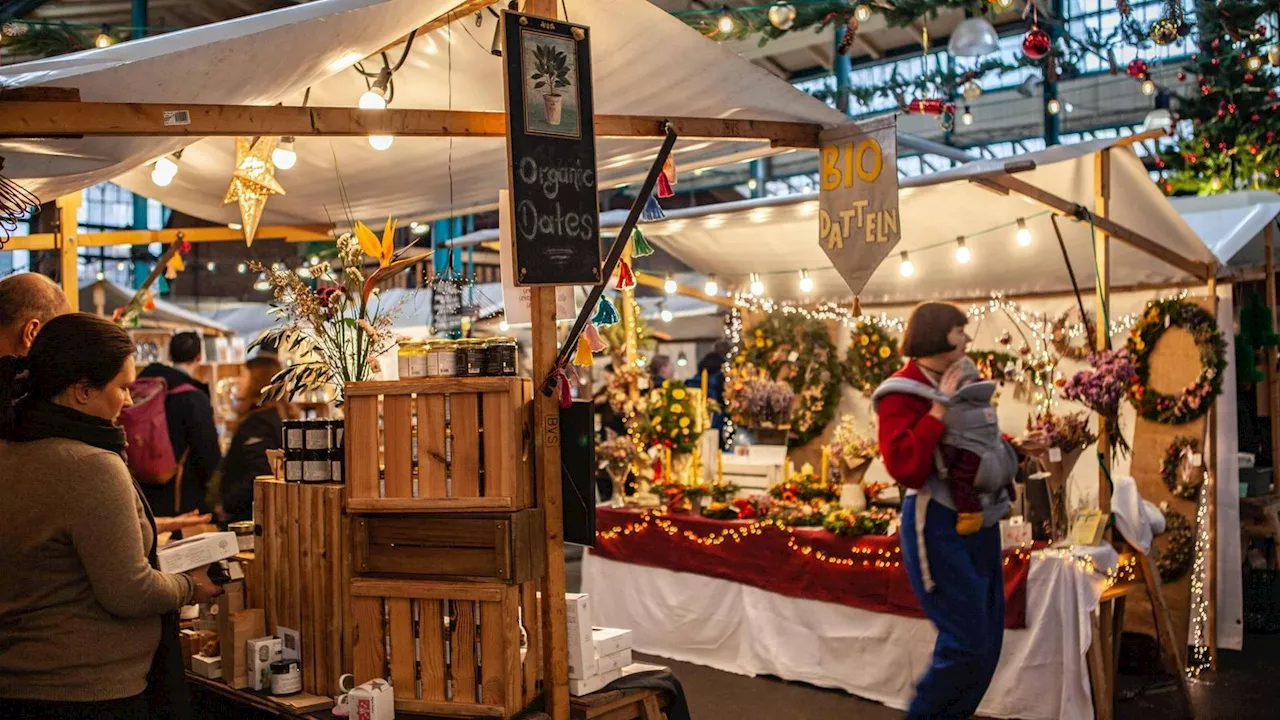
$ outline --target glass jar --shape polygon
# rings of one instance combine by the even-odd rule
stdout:
[[[517,344],[515,339],[511,337],[500,336],[491,338],[485,347],[485,376],[513,376],[517,374],[516,364],[517,352]]]
[[[428,364],[428,375],[434,377],[454,377],[458,375],[458,369],[456,347],[454,341],[446,340],[440,340],[431,342]]]
[[[415,379],[427,377],[427,353],[425,344],[421,341],[401,340],[398,355],[398,363],[400,374],[400,379]]]
[[[458,340],[458,375],[468,377],[479,377],[485,375],[486,340],[480,339],[473,339]]]

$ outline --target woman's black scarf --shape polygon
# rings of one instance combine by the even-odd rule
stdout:
[[[125,457],[126,437],[123,429],[106,420],[46,401],[23,400],[16,409],[17,418],[13,439],[20,442],[28,442],[51,438],[63,438],[78,441]],[[179,637],[179,614],[175,611],[161,615],[161,638],[148,673],[146,693],[150,707],[149,717],[155,720],[185,720],[191,716]],[[144,495],[135,480],[134,487],[154,537],[148,557],[151,566],[158,569],[158,562],[155,518]]]

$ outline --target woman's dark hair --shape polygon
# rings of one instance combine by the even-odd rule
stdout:
[[[232,432],[251,415],[262,408],[274,408],[283,420],[298,417],[297,409],[287,402],[262,403],[262,390],[269,385],[274,376],[281,371],[282,365],[276,354],[262,353],[244,362],[249,377],[247,391],[244,396],[237,398],[236,405],[237,416],[232,427]]]
[[[10,437],[13,429],[15,403],[25,397],[38,400],[51,400],[76,384],[85,383],[94,388],[104,387],[120,372],[126,361],[135,352],[135,345],[129,333],[106,319],[91,314],[75,313],[55,317],[41,327],[27,357],[0,357],[0,437]],[[18,380],[25,371],[27,377]]]
[[[918,358],[934,356],[955,350],[955,346],[948,341],[947,336],[953,329],[967,325],[968,319],[966,314],[953,305],[946,303],[929,302],[919,305],[912,312],[907,322],[901,345],[901,353],[908,358]]]

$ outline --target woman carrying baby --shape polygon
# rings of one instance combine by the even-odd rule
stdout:
[[[879,419],[879,444],[888,473],[908,491],[903,502],[899,535],[903,559],[915,594],[938,632],[931,666],[919,681],[907,715],[909,719],[970,718],[976,711],[995,673],[1002,645],[1005,599],[999,522],[1008,511],[1019,454],[1044,452],[1046,439],[1037,431],[1014,441],[1000,434],[992,403],[996,386],[981,381],[965,353],[968,343],[966,314],[948,303],[923,303],[912,312],[903,335],[902,352],[910,361],[872,396]]]

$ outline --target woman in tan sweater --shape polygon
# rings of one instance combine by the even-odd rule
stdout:
[[[220,593],[205,571],[178,575],[156,571],[154,519],[123,460],[125,434],[114,423],[121,410],[131,404],[128,388],[135,377],[134,346],[127,332],[94,315],[74,314],[55,318],[41,329],[27,358],[0,358],[0,567],[0,718],[113,719],[186,717],[188,711],[177,644],[177,610],[184,604],[207,601]]]

